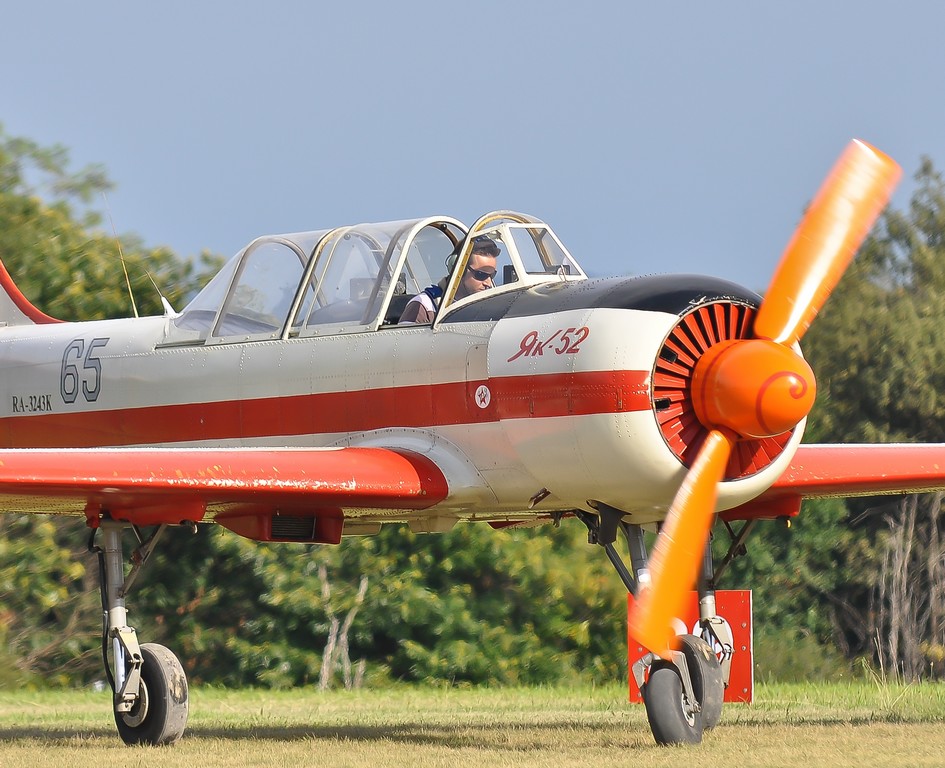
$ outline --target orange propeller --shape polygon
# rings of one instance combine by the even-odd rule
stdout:
[[[894,160],[865,142],[854,140],[848,145],[808,209],[784,252],[755,321],[754,330],[756,337],[770,339],[790,346],[801,338],[843,274],[876,218],[887,203],[902,171]]]
[[[668,512],[651,559],[648,584],[641,584],[629,618],[630,633],[643,645],[668,659],[675,641],[671,620],[680,614],[686,593],[693,587],[714,516],[717,491],[736,440],[776,436],[794,427],[809,413],[815,399],[816,385],[810,366],[791,347],[800,340],[827,299],[890,196],[901,172],[894,160],[864,142],[854,141],[848,146],[825,181],[788,244],[755,319],[753,339],[724,341],[710,348],[697,363],[691,382],[691,394],[696,415],[709,432]]]

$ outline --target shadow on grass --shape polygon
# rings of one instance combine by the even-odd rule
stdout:
[[[46,743],[56,743],[61,746],[73,745],[77,742],[91,741],[101,739],[117,738],[117,732],[115,728],[98,727],[79,730],[74,728],[64,728],[33,726],[23,726],[19,727],[0,727],[0,743],[10,744],[22,741],[35,740],[40,740]]]
[[[379,743],[442,747],[451,749],[484,748],[514,753],[544,749],[559,750],[564,740],[572,746],[605,744],[626,749],[648,749],[656,747],[646,723],[621,720],[576,723],[567,721],[507,725],[495,724],[444,725],[419,722],[408,722],[391,725],[339,725],[327,726],[288,725],[283,727],[266,725],[205,726],[197,724],[187,729],[182,743],[204,740],[241,742],[264,741],[280,742],[331,741],[372,744]],[[793,721],[790,714],[757,713],[754,717],[735,716],[712,733],[723,734],[730,729],[818,728],[835,726],[862,727],[885,723],[892,724],[941,722],[941,718],[904,718],[878,713],[874,715],[801,717]],[[124,748],[113,728],[99,727],[87,729],[24,726],[15,728],[0,728],[0,743],[13,744],[38,740],[47,746],[71,747],[84,746]]]
[[[409,722],[380,726],[358,725],[324,726],[288,725],[283,727],[266,725],[253,726],[241,725],[228,726],[196,725],[187,728],[181,743],[200,740],[247,742],[269,741],[280,742],[331,741],[358,743],[392,743],[413,746],[438,746],[455,749],[470,748],[487,748],[515,752],[542,748],[559,749],[563,739],[575,745],[610,743],[627,747],[655,746],[647,726],[638,722],[575,723],[559,722],[504,725],[500,724],[441,725],[419,722]],[[40,741],[49,746],[107,746],[107,741],[122,747],[116,730],[102,727],[79,730],[68,728],[24,726],[13,728],[0,728],[0,744],[14,744],[18,742]]]

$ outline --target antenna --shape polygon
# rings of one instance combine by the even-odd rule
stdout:
[[[172,318],[177,317],[178,313],[173,308],[161,291],[157,285],[149,271],[144,272],[152,284],[155,290],[158,294],[165,312],[165,316]]]
[[[130,299],[135,318],[139,317],[138,312],[133,294],[129,276],[123,254],[119,237],[115,228],[107,198],[105,191],[103,189],[102,195],[105,205],[107,215],[117,244],[120,260],[123,270]]]

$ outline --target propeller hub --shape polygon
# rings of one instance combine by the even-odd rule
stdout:
[[[701,423],[709,429],[728,428],[743,438],[759,439],[773,437],[791,429],[807,416],[813,405],[816,394],[816,382],[811,368],[802,357],[789,347],[766,339],[728,340],[713,346],[700,358],[693,373],[692,386],[693,407]]]

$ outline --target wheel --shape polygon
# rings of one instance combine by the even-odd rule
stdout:
[[[167,648],[158,644],[149,643],[140,645],[143,661],[141,672],[141,685],[139,698],[130,712],[124,713],[115,712],[115,719],[120,737],[127,745],[144,744],[155,745],[172,744],[179,740],[184,731],[188,715],[188,686],[184,671],[177,657]]]
[[[703,638],[693,635],[684,635],[679,638],[681,642],[681,649],[686,659],[694,694],[702,709],[703,726],[707,730],[714,728],[720,721],[723,707],[724,689],[723,673],[717,657],[710,646]]]
[[[690,703],[685,700],[682,683],[679,673],[673,665],[666,662],[658,661],[651,667],[648,680],[643,691],[644,702],[649,723],[656,742],[661,745],[696,744],[701,742],[703,731],[703,721],[701,712],[695,712]]]

